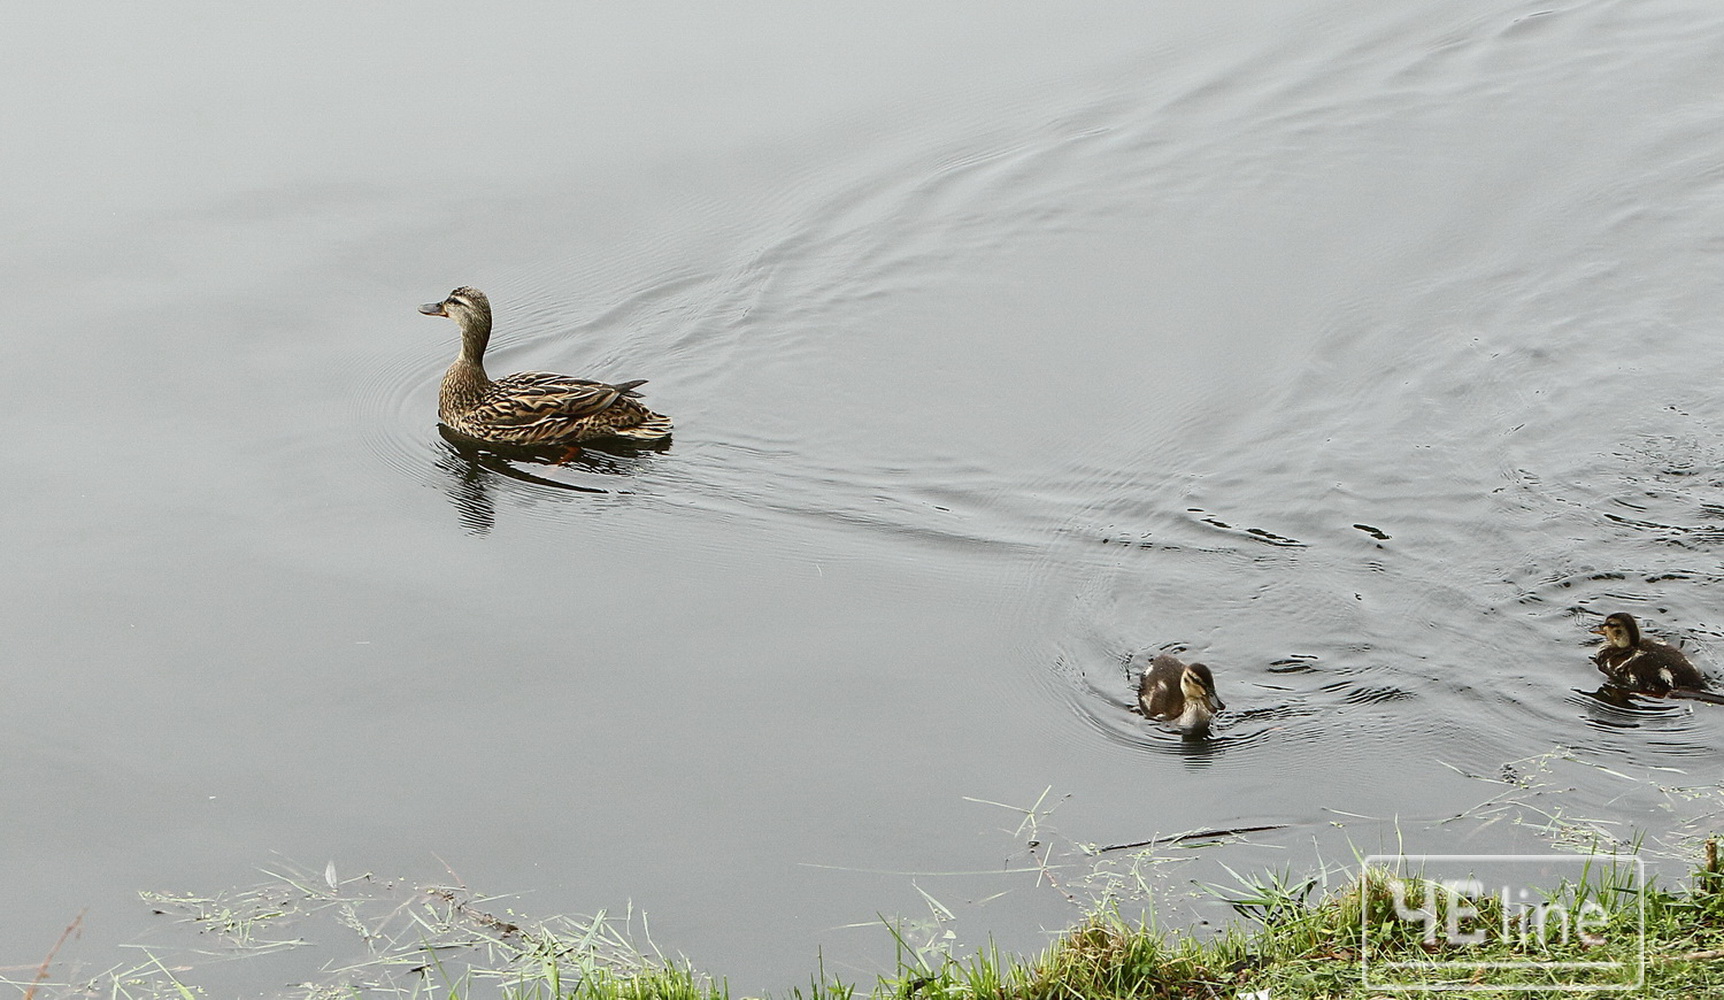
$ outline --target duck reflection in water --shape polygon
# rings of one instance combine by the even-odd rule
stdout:
[[[539,451],[485,445],[439,424],[444,447],[439,450],[433,465],[448,479],[444,489],[456,507],[461,524],[475,534],[486,534],[494,527],[496,514],[493,493],[506,480],[529,485],[539,496],[570,499],[594,495],[608,496],[628,492],[569,482],[528,471],[523,465],[538,465],[559,468],[578,468],[581,472],[613,477],[629,477],[638,467],[628,460],[645,451],[662,449],[588,444],[574,457],[565,450]]]
[[[1209,668],[1201,663],[1186,664],[1170,654],[1162,653],[1157,655],[1144,673],[1138,689],[1139,706],[1146,717],[1165,721],[1188,737],[1201,737],[1207,734],[1214,716],[1226,707],[1216,693],[1213,675]]]

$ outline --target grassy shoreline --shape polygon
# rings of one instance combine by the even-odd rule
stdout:
[[[1381,954],[1505,961],[1520,958],[1636,961],[1637,935],[1596,935],[1606,942],[1590,946],[1574,936],[1566,946],[1535,951],[1498,944],[1476,946],[1429,945],[1412,923],[1396,918],[1388,874],[1375,871],[1313,904],[1271,879],[1254,898],[1236,900],[1236,906],[1259,915],[1252,926],[1236,925],[1208,940],[1131,923],[1110,912],[1092,914],[1035,957],[1006,956],[991,950],[970,958],[928,963],[901,947],[899,969],[868,987],[812,976],[809,986],[773,995],[787,1000],[982,1000],[1161,1000],[1166,997],[1265,1000],[1439,995],[1437,990],[1366,985],[1360,961],[1361,947],[1381,949]],[[1666,889],[1652,884],[1633,891],[1645,903],[1644,981],[1625,995],[1679,1000],[1724,996],[1724,884],[1713,841],[1707,843],[1707,857],[1686,888]],[[677,965],[651,967],[628,977],[600,971],[573,984],[524,983],[506,995],[527,1000],[730,1000],[724,984]],[[1492,971],[1503,983],[1495,987],[1474,981],[1461,996],[1494,1000],[1573,990],[1575,970],[1535,968]],[[1579,889],[1583,896],[1626,892],[1619,873],[1601,869]],[[1492,922],[1502,916],[1484,899],[1480,918]]]
[[[1598,854],[1542,903],[1552,913],[1595,909],[1590,943],[1580,931],[1534,948],[1524,939],[1457,945],[1408,913],[1434,916],[1441,880],[1374,867],[1317,896],[1318,878],[1242,877],[1226,899],[1241,918],[1213,935],[1162,929],[1120,917],[1116,903],[1103,900],[1037,955],[1011,955],[990,947],[965,959],[915,946],[901,927],[888,926],[897,943],[896,969],[869,982],[842,980],[817,967],[803,984],[761,994],[771,1000],[1277,1000],[1312,998],[1359,1000],[1445,995],[1425,989],[1394,989],[1381,974],[1367,982],[1363,961],[1411,960],[1427,985],[1469,986],[1463,996],[1498,1000],[1605,982],[1595,967],[1644,968],[1643,984],[1605,994],[1671,999],[1724,998],[1724,880],[1714,839],[1707,839],[1704,856],[1684,886],[1639,885],[1635,856]],[[292,918],[321,915],[365,936],[371,960],[339,968],[286,994],[315,998],[386,996],[448,998],[498,996],[514,1000],[731,1000],[729,983],[662,954],[638,914],[533,922],[464,891],[356,876],[339,880],[332,866],[321,876],[289,870],[262,887],[205,898],[146,893],[151,904],[224,948],[228,958],[277,956],[309,942],[291,933]],[[149,961],[74,982],[10,981],[23,1000],[104,995],[119,1000],[195,1000],[212,992],[189,981],[201,970],[144,952]],[[1515,909],[1479,892],[1467,928],[1509,927]],[[1554,970],[1547,963],[1487,972],[1450,962],[1525,960],[1580,962]],[[1644,964],[1639,952],[1644,919]]]

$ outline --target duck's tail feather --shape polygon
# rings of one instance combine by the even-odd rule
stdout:
[[[655,413],[650,413],[640,423],[627,427],[616,428],[611,432],[617,437],[627,440],[641,442],[655,442],[669,438],[673,429],[673,422],[669,417]]]
[[[614,384],[612,387],[618,391],[621,396],[632,398],[639,398],[640,393],[634,391],[640,386],[646,384],[648,380],[644,379],[632,380]]]

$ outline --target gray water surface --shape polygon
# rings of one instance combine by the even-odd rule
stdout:
[[[34,969],[68,919],[88,911],[65,960],[96,969],[154,924],[135,892],[244,886],[278,858],[523,894],[529,912],[646,911],[655,940],[748,991],[879,969],[892,957],[879,915],[925,913],[924,891],[961,910],[968,940],[1032,950],[1077,911],[1026,868],[1018,814],[1050,789],[1062,837],[1105,845],[1195,829],[1279,825],[1226,861],[1300,866],[1384,845],[1434,851],[1521,843],[1514,830],[1463,835],[1443,822],[1491,793],[1470,777],[1561,747],[1631,778],[1716,789],[1724,714],[1665,704],[1618,709],[1592,701],[1587,629],[1602,612],[1630,609],[1716,674],[1724,508],[1720,253],[1724,253],[1724,10],[1709,2],[1337,3],[871,6],[385,8],[63,7],[18,13],[1,78],[8,488],[1,601],[2,966]],[[437,435],[434,394],[457,331],[413,309],[463,283],[487,290],[500,320],[489,367],[648,379],[647,402],[678,421],[669,451],[550,467],[474,461]],[[1185,742],[1130,711],[1132,654],[1179,647],[1213,664],[1230,711],[1208,743]],[[1682,825],[1645,786],[1599,780],[1564,791],[1563,806],[1624,834]]]

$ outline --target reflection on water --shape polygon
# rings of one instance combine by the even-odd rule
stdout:
[[[443,447],[434,452],[433,465],[449,479],[446,490],[464,527],[476,534],[486,534],[495,526],[496,512],[494,493],[508,481],[533,487],[532,495],[539,499],[577,501],[575,496],[559,497],[562,493],[613,496],[633,493],[626,481],[638,471],[642,456],[669,450],[669,440],[643,447],[621,442],[590,442],[579,447],[538,450],[492,445],[474,440],[438,424]],[[613,487],[593,485],[604,477],[626,480]],[[534,465],[557,471],[537,473],[523,467]],[[586,482],[577,482],[565,477],[575,472],[584,475]]]
[[[1187,770],[1196,771],[1206,770],[1211,767],[1219,750],[1216,740],[1208,733],[1186,733],[1180,735],[1177,751]]]
[[[1703,701],[1659,698],[1640,695],[1615,686],[1605,685],[1593,690],[1574,689],[1568,699],[1582,708],[1582,720],[1592,731],[1618,736],[1633,736],[1635,746],[1676,758],[1714,757],[1718,749],[1709,742],[1723,718],[1724,707]],[[1621,756],[1627,750],[1626,746],[1607,744],[1596,748]],[[1575,740],[1576,745],[1586,745],[1589,741]]]
[[[451,444],[435,460],[435,466],[449,478],[447,492],[456,509],[461,524],[474,534],[487,534],[495,525],[495,509],[487,479],[495,470],[485,470],[482,456],[476,453],[466,453]]]
[[[1594,690],[1574,689],[1584,706],[1602,709],[1594,718],[1595,722],[1607,720],[1624,726],[1638,724],[1635,720],[1654,719],[1680,709],[1674,703],[1638,696],[1629,690],[1611,685],[1604,685]]]

